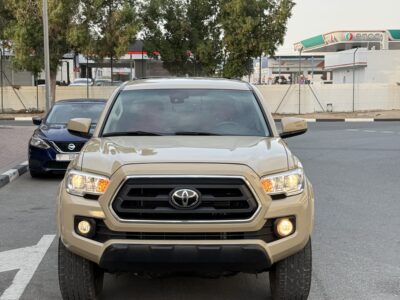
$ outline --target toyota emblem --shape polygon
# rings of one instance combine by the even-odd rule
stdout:
[[[68,150],[73,151],[74,151],[76,147],[75,144],[71,143],[68,145]]]
[[[170,201],[171,205],[178,209],[189,209],[197,207],[200,203],[200,194],[196,190],[190,189],[178,189],[173,192],[170,198]]]

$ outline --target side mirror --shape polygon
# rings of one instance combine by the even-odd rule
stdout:
[[[34,125],[40,126],[43,120],[41,117],[34,117],[33,116],[32,121]]]
[[[89,133],[91,126],[92,120],[87,118],[75,118],[68,121],[67,128],[68,130],[73,132],[74,133],[79,133],[85,135],[89,135]]]
[[[296,136],[301,135],[307,132],[308,128],[308,126],[306,120],[300,118],[288,117],[287,118],[283,118],[281,121],[282,127],[282,133],[280,134],[281,138],[287,138]]]

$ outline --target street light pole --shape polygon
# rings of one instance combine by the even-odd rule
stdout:
[[[353,59],[353,113],[355,110],[355,75],[356,59],[356,53],[358,52],[359,48],[356,48],[355,52],[354,50]]]
[[[87,89],[87,99],[89,99],[89,58],[87,53],[86,60],[86,73],[87,85],[86,83]]]
[[[3,114],[4,110],[4,106],[3,99],[4,101],[3,92],[3,50],[1,46],[0,51],[0,76],[1,94],[1,111]]]
[[[299,84],[299,116],[301,113],[301,81],[302,65],[302,53],[303,49],[302,47],[299,51],[299,76],[298,80]]]
[[[130,54],[130,80],[133,80],[133,69],[132,58],[132,54]]]
[[[44,51],[45,73],[45,77],[46,99],[46,111],[48,112],[50,108],[51,89],[50,78],[50,57],[49,40],[48,19],[48,5],[47,0],[43,0],[43,20],[44,42]]]

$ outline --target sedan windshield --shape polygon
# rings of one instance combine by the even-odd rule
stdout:
[[[167,90],[134,90],[121,92],[114,104],[106,122],[103,132],[103,136],[144,135],[172,135],[195,136],[218,135],[253,136],[265,136],[269,134],[265,119],[256,98],[251,91],[227,90],[209,90],[169,89]]]
[[[97,123],[101,113],[103,111],[105,104],[104,102],[83,103],[81,102],[67,102],[63,103],[56,103],[51,110],[46,120],[46,124],[67,124],[70,119],[77,118],[88,118],[92,120],[92,123]]]

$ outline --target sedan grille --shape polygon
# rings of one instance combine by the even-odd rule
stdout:
[[[86,142],[54,142],[57,148],[63,152],[67,152],[67,153],[71,152],[72,153],[76,152],[80,152],[83,147],[85,143]]]
[[[133,178],[127,180],[119,191],[112,204],[112,208],[118,217],[125,220],[143,220],[196,221],[245,220],[251,218],[255,213],[258,207],[258,203],[244,180],[240,178]],[[178,189],[187,189],[194,190],[200,194],[200,203],[193,208],[187,209],[179,209],[171,203],[171,195]]]

